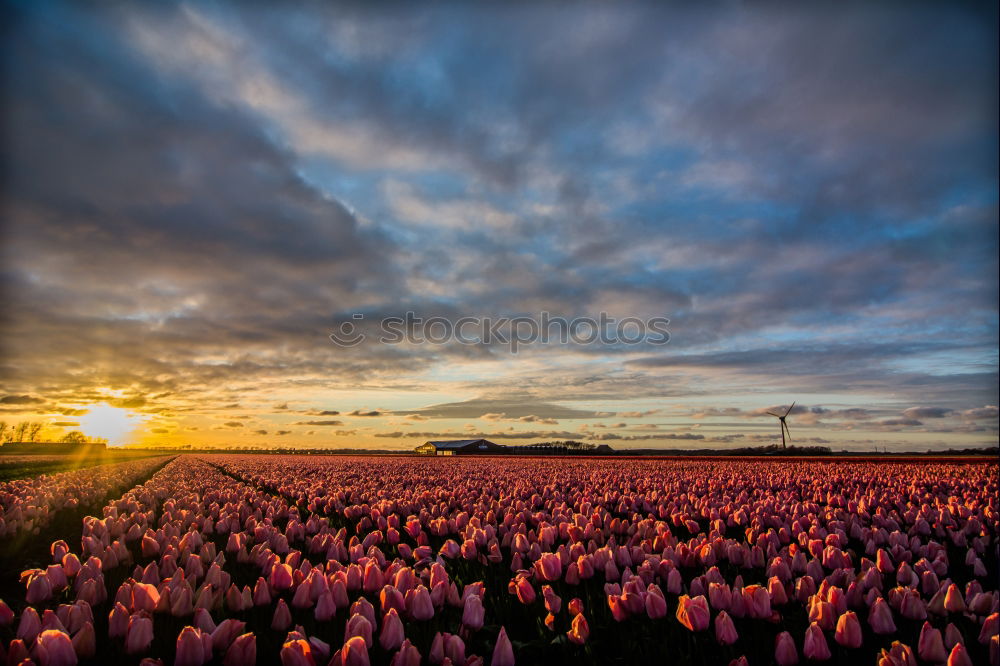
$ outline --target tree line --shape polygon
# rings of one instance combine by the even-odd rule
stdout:
[[[4,421],[0,421],[0,440],[5,444],[16,442],[38,442],[40,433],[45,424],[41,422],[21,422],[15,425],[10,425]],[[92,438],[79,431],[72,431],[59,438],[58,442],[74,444],[85,443],[107,443],[106,438]]]

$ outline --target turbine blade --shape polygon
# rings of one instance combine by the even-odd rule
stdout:
[[[785,411],[785,416],[787,416],[794,407],[796,403],[794,400],[793,402],[786,412]]]
[[[772,412],[768,411],[769,412],[765,412],[769,415],[771,415],[778,418],[783,418],[778,414],[776,414]]]
[[[791,439],[790,432],[787,425],[783,420],[782,424],[787,434],[787,438],[790,440]]]

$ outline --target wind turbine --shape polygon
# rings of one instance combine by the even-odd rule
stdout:
[[[792,405],[787,409],[783,415],[780,415],[769,411],[766,413],[779,419],[781,432],[783,449],[786,449],[786,433],[788,433],[788,438],[790,441],[790,433],[787,426],[786,418],[794,407],[796,403],[793,401]]]

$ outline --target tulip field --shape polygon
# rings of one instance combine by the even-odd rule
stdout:
[[[218,454],[147,458],[0,484],[0,664],[283,665],[552,664],[790,664],[1000,664],[998,569],[998,466],[996,462],[823,460],[462,457],[445,458]]]

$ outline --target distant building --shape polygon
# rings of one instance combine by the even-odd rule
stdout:
[[[445,456],[479,454],[500,454],[509,452],[509,448],[483,439],[429,441],[415,448],[416,454],[431,456]]]

